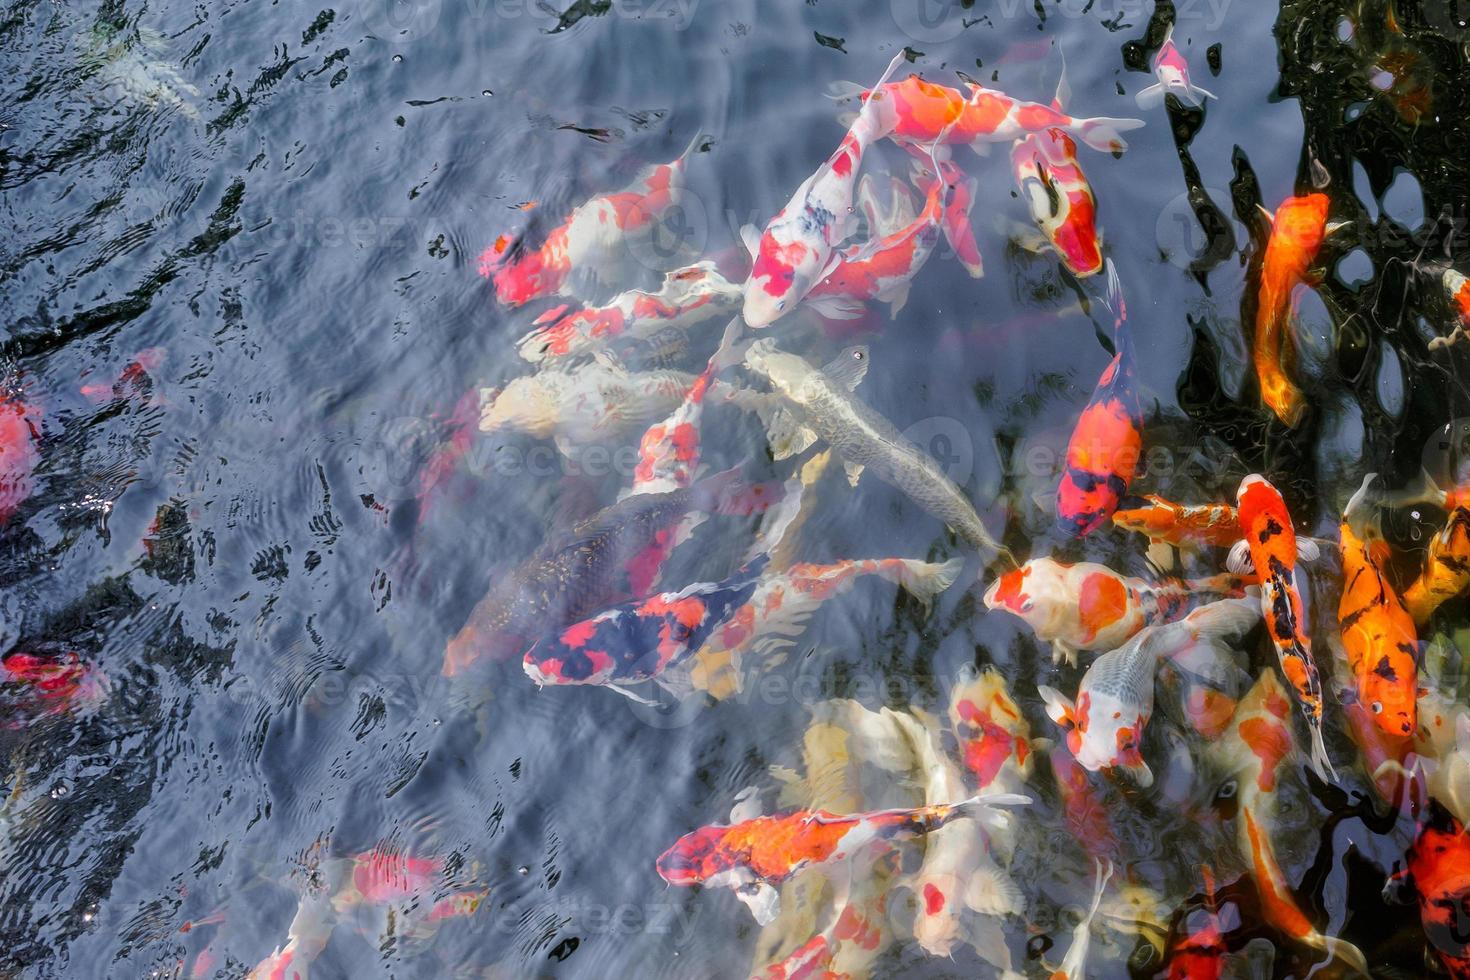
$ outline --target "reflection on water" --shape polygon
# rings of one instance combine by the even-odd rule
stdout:
[[[349,7],[7,2],[0,16],[6,95],[0,110],[4,395],[0,408],[2,973],[26,976],[242,976],[258,965],[332,976],[748,976],[784,960],[845,976],[1053,975],[1183,976],[1465,972],[1458,851],[1467,810],[1462,674],[1466,349],[1464,142],[1470,30],[1453,2],[1021,3],[494,2],[355,0]],[[1320,557],[1298,564],[1335,782],[1312,771],[1308,730],[1264,628],[1163,655],[1147,731],[1108,736],[1148,766],[1101,771],[1076,726],[1087,667],[1116,643],[1050,637],[979,543],[991,533],[1017,558],[1096,563],[1107,575],[1058,593],[1074,609],[1140,581],[1186,613],[1225,569],[1218,541],[1168,552],[1107,521],[1079,540],[1057,518],[1069,440],[1116,348],[1112,298],[1086,247],[1049,247],[1085,207],[1054,144],[926,156],[879,138],[864,153],[857,233],[914,231],[863,297],[784,315],[761,333],[831,382],[820,425],[775,363],[714,357],[750,266],[742,225],[762,229],[841,139],[855,99],[899,52],[930,82],[973,81],[1083,117],[1143,117],[1119,156],[1074,147],[1125,295],[1139,457],[1129,491],[1187,503],[1232,503],[1246,474],[1265,474]],[[800,810],[843,815],[958,802],[984,790],[1028,796],[1007,819],[980,806],[883,833],[896,843],[756,881],[667,888],[655,860],[697,829]],[[628,698],[607,689],[585,642],[537,650],[540,690],[505,637],[694,583],[708,616],[687,660],[618,664]],[[1402,593],[1419,641],[1391,673],[1417,672],[1413,745],[1385,734],[1343,628],[1346,571],[1366,567]],[[590,198],[642,228],[592,274],[520,307],[530,280],[489,283],[502,249],[522,260]],[[1274,211],[1315,193],[1327,196],[1323,239],[1280,304],[1262,311]],[[702,481],[685,490],[687,436],[664,433],[665,463],[640,469],[639,440],[677,409],[702,371],[711,393],[694,417]],[[1301,414],[1291,427],[1264,405],[1255,352],[1264,322],[1276,323]],[[1368,472],[1384,543],[1351,553],[1339,523]],[[937,470],[921,485],[895,454],[853,461],[879,418]],[[1143,109],[1168,39],[1193,85]],[[681,196],[645,188],[633,208],[614,193],[679,160]]]

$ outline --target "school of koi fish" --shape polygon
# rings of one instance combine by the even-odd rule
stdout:
[[[868,576],[895,584],[925,609],[944,590],[976,588],[988,612],[1017,618],[1053,656],[1032,675],[1006,674],[984,661],[948,682],[948,719],[836,700],[814,710],[805,777],[789,770],[730,799],[730,816],[695,827],[650,861],[669,886],[700,886],[713,906],[730,890],[760,925],[759,977],[866,977],[880,951],[907,938],[941,958],[966,943],[1001,976],[1086,977],[1091,932],[1106,921],[1152,949],[1155,973],[1173,978],[1247,975],[1245,946],[1264,937],[1284,970],[1369,974],[1364,953],[1338,936],[1300,872],[1300,823],[1285,838],[1278,812],[1306,786],[1317,795],[1370,786],[1377,798],[1359,801],[1413,828],[1405,848],[1379,869],[1385,891],[1418,903],[1435,968],[1470,978],[1470,935],[1458,927],[1470,895],[1469,709],[1438,694],[1426,637],[1440,608],[1470,588],[1470,467],[1394,488],[1371,472],[1341,508],[1336,535],[1308,536],[1269,473],[1245,474],[1231,500],[1171,500],[1132,492],[1150,422],[1136,373],[1129,319],[1145,316],[1107,255],[1079,144],[1126,167],[1124,134],[1144,120],[1072,117],[1065,70],[1050,103],[1025,102],[971,81],[963,91],[905,71],[901,53],[874,84],[832,86],[847,132],[765,226],[740,229],[746,254],[699,257],[652,288],[619,290],[640,274],[628,243],[681,207],[687,171],[709,147],[701,135],[673,162],[645,168],[628,187],[589,199],[537,240],[507,232],[482,254],[478,268],[505,307],[556,299],[514,347],[536,370],[482,395],[479,429],[553,440],[563,454],[604,441],[637,443],[632,482],[614,503],[560,532],[492,588],[445,650],[443,673],[461,678],[487,660],[517,658],[536,686],[597,685],[643,705],[730,697],[794,651],[814,614]],[[879,303],[896,319],[925,264],[942,254],[979,278],[985,269],[970,218],[985,190],[966,174],[961,147],[982,153],[1008,143],[1016,190],[1047,247],[1074,279],[1112,357],[1074,426],[1054,500],[1058,547],[1020,541],[994,516],[988,523],[939,462],[860,398],[870,350],[849,345],[820,367],[807,355]],[[1294,428],[1307,414],[1290,324],[1295,297],[1320,277],[1319,249],[1334,233],[1332,189],[1321,185],[1281,201],[1268,221],[1250,338],[1261,411]],[[959,555],[942,561],[884,555],[816,565],[802,560],[801,528],[834,461],[854,488],[865,474],[891,486],[950,530]],[[1131,833],[1101,799],[1114,792],[1190,809],[1192,819],[1233,827],[1234,852],[1183,858],[1199,890],[1178,908],[1162,907],[1132,870]],[[1036,860],[1082,862],[1095,884],[1060,960],[1041,950],[1016,963],[1005,933],[1027,932]],[[705,521],[722,516],[753,528],[729,574],[714,581],[668,581],[665,562]],[[756,483],[742,467],[709,474],[701,464],[706,415],[728,414],[760,428],[780,478]],[[1141,109],[1201,113],[1214,95],[1191,82],[1188,61],[1167,31],[1150,60],[1157,82],[1136,96]],[[1039,782],[1037,756],[1049,764],[1075,854],[1027,854],[1039,838],[1025,811]],[[1381,529],[1386,514],[1408,507],[1442,510],[1444,520],[1417,569],[1392,552]],[[919,790],[913,805],[864,809],[864,796],[823,776],[867,766]],[[1110,528],[1129,533],[1148,578],[1069,558],[1083,539]],[[1441,349],[1470,327],[1470,289],[1462,272],[1424,262],[1414,272],[1443,282],[1447,302]],[[713,350],[697,374],[666,368],[664,351]],[[906,175],[869,166],[885,141],[909,155]],[[1017,700],[1039,697],[1052,727],[1033,728]],[[907,919],[888,906],[900,892],[915,897]],[[1336,621],[1310,614],[1335,603]]]
[[[812,654],[811,624],[875,592],[926,624],[942,596],[969,594],[956,615],[994,617],[1017,634],[1009,658],[977,646],[973,664],[934,680],[941,709],[833,697],[808,706],[799,767],[765,766],[737,791],[718,780],[684,834],[630,860],[752,937],[752,980],[840,980],[885,974],[898,947],[905,965],[973,954],[997,977],[1078,980],[1125,961],[1130,975],[1198,980],[1231,976],[1470,976],[1470,707],[1455,688],[1470,577],[1470,451],[1404,481],[1359,467],[1342,499],[1301,495],[1289,458],[1279,471],[1239,473],[1219,499],[1169,499],[1152,486],[1142,460],[1157,440],[1132,325],[1150,316],[1149,283],[1106,243],[1087,167],[1128,167],[1126,135],[1145,119],[1078,116],[1062,58],[1053,96],[1031,103],[965,77],[961,89],[909,69],[906,48],[872,84],[831,84],[834,149],[761,227],[740,227],[739,246],[653,273],[636,247],[687,205],[689,171],[717,158],[717,141],[696,133],[683,152],[546,224],[535,202],[477,258],[491,301],[529,320],[512,345],[523,373],[455,404],[446,446],[418,476],[418,500],[437,494],[477,434],[549,442],[568,460],[590,447],[632,447],[626,483],[495,577],[443,648],[441,676],[472,697],[499,664],[540,699],[572,698],[566,687],[606,688],[610,703],[649,714],[697,704],[714,713],[783,665]],[[1031,220],[1021,246],[1057,265],[1088,319],[1107,362],[1075,420],[1044,504],[1055,516],[1046,534],[1029,534],[994,491],[974,492],[932,449],[864,401],[863,381],[884,368],[852,335],[898,323],[926,265],[954,261],[970,281],[987,274],[974,210],[1009,207],[1014,198]],[[1243,342],[1252,368],[1240,406],[1271,433],[1299,432],[1315,412],[1296,308],[1325,278],[1324,247],[1352,226],[1324,169],[1308,162],[1295,192],[1255,215]],[[305,855],[311,878],[283,941],[244,975],[251,980],[305,980],[341,924],[419,942],[490,904],[492,893],[454,859],[387,848]],[[71,648],[13,649],[0,659],[6,730],[94,711],[112,696],[110,679]],[[911,553],[829,557],[813,519],[867,479],[933,524]],[[1217,96],[1196,84],[1170,24],[1146,53],[1155,81],[1134,95],[1150,126],[1203,125]],[[17,393],[0,400],[0,527],[32,496],[49,408]],[[1419,912],[1414,962],[1379,962],[1348,938],[1341,893],[1352,886]],[[1442,309],[1426,351],[1453,357],[1470,333],[1470,279],[1452,261],[1418,256],[1404,274],[1434,292]],[[1162,898],[1147,815],[1166,810],[1223,844],[1161,855],[1194,891]],[[163,353],[148,349],[108,382],[76,386],[93,405],[148,401]],[[967,168],[995,144],[1008,148],[1012,187],[986,188]],[[1407,513],[1436,528],[1420,550],[1403,549],[1384,528]],[[174,975],[208,977],[226,964],[210,944]],[[1088,886],[1080,905],[1046,885],[1056,871]],[[692,551],[723,567],[706,579],[681,574]],[[1374,830],[1373,844],[1336,832],[1350,816]],[[222,912],[181,925],[180,935],[219,926]],[[1439,447],[1465,437],[1446,419]]]

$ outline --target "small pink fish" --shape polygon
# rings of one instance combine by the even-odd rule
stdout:
[[[551,231],[539,248],[518,253],[519,235],[502,234],[479,256],[479,274],[491,279],[500,303],[516,307],[537,298],[558,295],[576,295],[578,290],[601,283],[618,282],[635,268],[627,246],[629,236],[650,228],[682,201],[687,158],[702,145],[704,137],[698,134],[682,154],[672,162],[643,168],[630,185],[617,192],[596,196],[572,211],[561,224]]]
[[[1011,157],[1013,177],[1034,221],[1071,272],[1080,278],[1095,275],[1103,269],[1100,234],[1097,224],[1097,205],[1092,189],[1077,159],[1075,141],[1062,129],[1051,128],[1027,134],[1013,145]],[[1067,91],[1064,74],[1052,105],[1059,110]]]
[[[1212,93],[1191,83],[1188,62],[1172,40],[1173,26],[1172,22],[1168,27],[1164,41],[1154,58],[1152,66],[1158,81],[1137,93],[1136,100],[1141,109],[1152,109],[1163,103],[1166,95],[1173,94],[1184,104],[1191,107],[1200,107],[1203,99],[1217,98]]]

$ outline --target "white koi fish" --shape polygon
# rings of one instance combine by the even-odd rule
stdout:
[[[1163,103],[1166,95],[1173,94],[1184,104],[1193,107],[1201,107],[1203,99],[1216,99],[1211,92],[1192,84],[1187,61],[1172,40],[1173,26],[1172,22],[1167,30],[1164,42],[1153,58],[1152,66],[1158,81],[1137,93],[1136,100],[1140,108],[1151,109]]]

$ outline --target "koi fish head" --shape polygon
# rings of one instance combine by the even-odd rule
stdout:
[[[1003,675],[993,669],[987,669],[955,691],[949,711],[951,723],[960,740],[965,764],[976,777],[978,787],[983,790],[993,783],[1005,765],[1012,760],[1023,777],[1028,776],[1032,765],[1029,738],[1029,726],[1007,690]]]
[[[1152,785],[1153,775],[1141,755],[1142,736],[1150,714],[1135,698],[1098,691],[1085,690],[1085,683],[1075,704],[1049,687],[1040,687],[1048,715],[1066,730],[1067,746],[1078,763],[1090,771],[1116,768],[1123,769],[1143,788]]]
[[[767,338],[753,342],[746,352],[744,362],[748,368],[767,379],[776,390],[784,396],[799,403],[805,386],[815,373],[815,369],[803,357],[778,349],[773,340]]]
[[[768,229],[761,237],[753,259],[750,275],[744,289],[743,316],[750,328],[762,328],[791,312],[819,281],[825,264],[823,255],[812,244],[800,240],[782,241],[783,236],[774,229]]]
[[[1275,242],[1286,247],[1288,251],[1314,256],[1321,245],[1326,233],[1326,221],[1330,205],[1328,196],[1319,192],[1303,196],[1287,198],[1277,209],[1273,223],[1272,237]]]
[[[1238,509],[1241,529],[1256,561],[1258,571],[1262,576],[1290,572],[1295,566],[1297,549],[1294,528],[1284,500],[1278,490],[1262,476],[1252,473],[1241,482],[1237,495]],[[1263,556],[1268,560],[1264,563],[1260,560]]]
[[[1441,958],[1463,959],[1470,954],[1470,835],[1465,834],[1465,828],[1437,802],[1431,802],[1429,818],[1418,834],[1407,858],[1408,879],[1418,898],[1422,924],[1428,939]]]
[[[554,393],[539,374],[514,379],[497,393],[487,389],[479,421],[479,431],[488,433],[497,431],[520,432],[540,438],[550,437],[554,432],[557,414],[557,400]]]
[[[1361,684],[1361,693],[1366,708],[1370,713],[1376,726],[1386,735],[1402,738],[1413,734],[1416,729],[1417,706],[1413,684],[1406,684],[1396,675],[1386,655],[1375,664],[1371,665]],[[1413,664],[1412,653],[1407,663]]]
[[[1103,269],[1100,237],[1097,226],[1095,197],[1075,157],[1075,143],[1061,130],[1053,130],[1028,135],[1017,143],[1012,155],[1014,178],[1033,220],[1070,270],[1079,277],[1095,275]]]
[[[719,826],[707,826],[692,832],[681,838],[656,860],[656,871],[668,884],[686,886],[707,883],[740,867],[739,859],[726,847],[726,834],[730,828]]]

